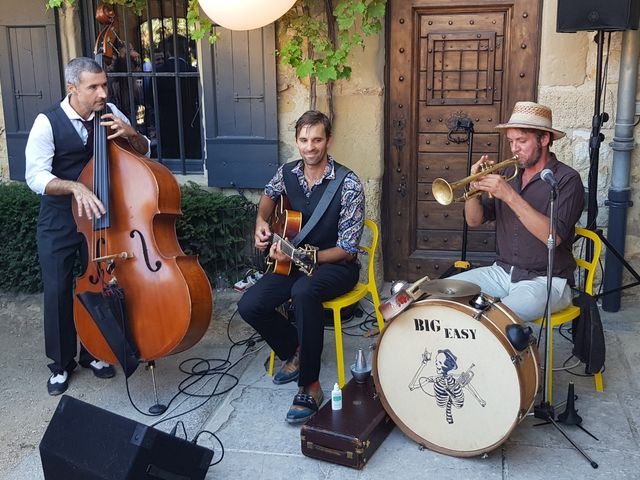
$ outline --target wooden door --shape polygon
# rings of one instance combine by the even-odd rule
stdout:
[[[485,153],[497,161],[511,157],[507,144],[493,128],[508,117],[515,102],[521,100],[535,100],[539,57],[541,0],[448,1],[434,0],[390,0],[388,14],[386,136],[386,150],[383,206],[385,271],[386,279],[415,280],[425,275],[436,279],[461,257],[463,222],[463,203],[442,206],[433,199],[430,186],[435,178],[442,177],[451,182],[464,178],[468,170],[468,143],[455,143],[458,120],[473,126],[472,162]],[[494,226],[489,224],[468,232],[467,257],[474,265],[489,264],[495,256]]]

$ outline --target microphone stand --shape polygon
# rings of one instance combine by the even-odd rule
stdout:
[[[545,360],[543,372],[544,383],[543,388],[543,397],[539,405],[534,406],[534,417],[546,421],[541,425],[549,423],[553,425],[569,442],[590,464],[594,469],[598,468],[598,464],[587,455],[563,430],[555,420],[555,416],[554,407],[550,404],[549,397],[549,384],[551,380],[552,364],[552,352],[549,343],[552,334],[551,313],[551,295],[553,271],[553,265],[556,235],[555,220],[555,201],[557,197],[557,186],[552,186],[550,194],[550,219],[549,236],[547,242],[548,255],[547,270],[547,295],[545,311]]]
[[[472,158],[474,130],[474,122],[469,118],[465,116],[455,118],[456,121],[455,126],[452,125],[447,137],[449,141],[458,144],[467,143],[467,176],[470,176],[471,167],[473,162]],[[463,223],[461,253],[460,260],[453,263],[439,278],[442,279],[447,278],[457,273],[468,270],[472,265],[467,260],[468,224],[463,214]],[[451,122],[453,125],[453,118]]]

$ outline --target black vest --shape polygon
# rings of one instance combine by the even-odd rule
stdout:
[[[61,107],[57,105],[45,112],[45,113],[51,124],[55,148],[54,155],[52,162],[52,174],[61,179],[66,180],[77,180],[80,174],[92,156],[86,152],[82,139]]]
[[[52,174],[63,180],[77,180],[83,169],[91,158],[91,154],[87,153],[81,137],[73,126],[69,118],[58,104],[44,112],[50,122],[53,134],[54,144],[54,155],[52,161]],[[72,222],[71,209],[71,195],[41,195],[41,208],[54,208],[64,214],[67,222]]]
[[[283,165],[283,177],[287,194],[293,210],[300,211],[302,215],[302,227],[306,224],[318,204],[331,180],[325,178],[321,184],[314,187],[310,196],[306,197],[296,175],[291,171],[299,162],[291,162]],[[340,185],[324,214],[314,228],[304,239],[303,243],[315,246],[322,250],[336,246],[338,235],[338,224],[341,207],[341,193],[342,189]],[[334,161],[334,168],[337,169],[340,164]]]

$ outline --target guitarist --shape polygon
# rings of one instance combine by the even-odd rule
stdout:
[[[316,209],[325,211],[303,240],[308,244],[318,247],[316,258],[317,265],[310,276],[293,267],[289,276],[269,272],[244,294],[237,306],[242,318],[255,328],[284,363],[272,380],[278,385],[298,380],[299,389],[286,416],[286,421],[292,424],[303,423],[317,412],[324,398],[319,379],[324,329],[324,313],[322,303],[348,292],[355,286],[359,277],[358,247],[364,225],[364,196],[362,184],[354,173],[334,161],[328,152],[331,141],[331,124],[326,115],[317,111],[307,111],[298,120],[295,127],[295,138],[301,159],[281,166],[266,187],[259,203],[255,231],[255,244],[258,249],[269,250],[269,257],[278,262],[289,260],[280,249],[280,242],[273,242],[269,221],[280,195],[287,195],[293,210],[302,212],[302,231]],[[275,309],[291,299],[295,326]]]

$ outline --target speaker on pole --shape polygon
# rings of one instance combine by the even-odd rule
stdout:
[[[200,480],[205,479],[213,454],[211,450],[145,425],[107,411],[71,397],[63,395],[40,443],[40,453],[45,479],[54,480]]]
[[[620,31],[632,29],[638,29],[640,14],[640,2],[635,0],[558,0],[557,19],[557,32],[568,33],[572,32],[601,30],[606,31]]]

